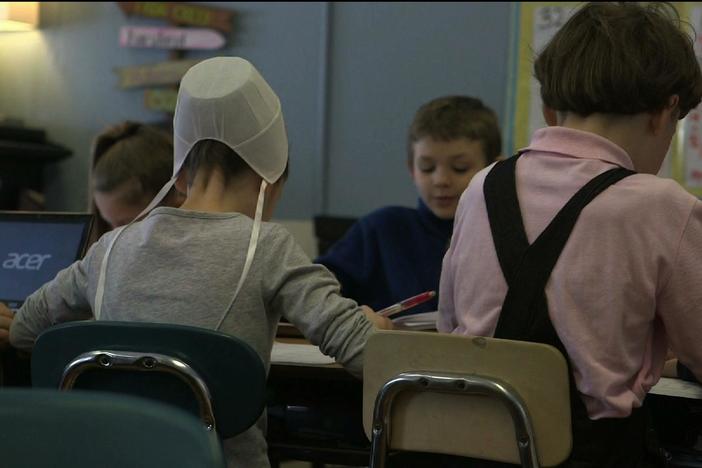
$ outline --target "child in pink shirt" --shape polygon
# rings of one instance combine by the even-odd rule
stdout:
[[[656,177],[680,120],[701,101],[702,79],[691,38],[681,30],[677,14],[669,4],[592,4],[577,11],[542,51],[535,63],[548,127],[537,131],[528,147],[509,160],[492,165],[476,175],[459,202],[451,245],[444,259],[440,286],[439,331],[543,342],[556,346],[567,356],[572,376],[573,451],[565,467],[638,467],[644,464],[646,416],[640,408],[649,389],[659,378],[669,346],[698,377],[702,377],[702,262],[702,203],[671,180]]]

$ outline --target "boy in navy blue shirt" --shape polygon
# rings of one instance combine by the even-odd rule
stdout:
[[[496,115],[478,99],[465,96],[448,96],[435,99],[421,106],[415,115],[408,134],[408,169],[420,195],[417,209],[395,206],[381,208],[362,218],[352,226],[345,236],[315,261],[324,265],[335,274],[342,287],[342,294],[378,310],[411,296],[430,290],[438,291],[442,260],[451,237],[454,215],[461,195],[475,173],[494,161],[501,154],[501,141]],[[411,310],[415,313],[437,310],[437,297],[430,301]]]

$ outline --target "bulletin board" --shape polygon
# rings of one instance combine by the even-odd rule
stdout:
[[[507,142],[507,149],[513,152],[528,145],[529,140],[534,131],[546,125],[543,119],[540,94],[538,81],[533,77],[533,65],[536,54],[542,49],[580,4],[575,2],[515,2],[515,14],[513,54],[516,55],[516,68],[513,72],[512,77],[513,98],[514,104],[512,116],[512,140]]]
[[[528,145],[531,136],[535,130],[545,126],[541,110],[541,102],[538,82],[533,76],[533,63],[536,55],[582,3],[576,2],[516,2],[514,7],[513,66],[510,88],[512,107],[510,127],[507,137],[506,148],[513,152]],[[690,192],[702,198],[702,106],[698,106],[682,121],[678,124],[678,129],[659,175],[674,178]],[[702,61],[702,2],[676,2],[675,5],[682,19],[690,23],[697,33],[695,40],[695,50],[699,60]]]
[[[685,119],[678,124],[678,128],[674,143],[675,145],[672,156],[672,161],[669,174],[689,191],[698,197],[702,196],[702,106],[698,106],[689,113]],[[698,61],[702,61],[702,2],[680,2],[675,4],[682,18],[688,22],[697,33],[694,46]]]

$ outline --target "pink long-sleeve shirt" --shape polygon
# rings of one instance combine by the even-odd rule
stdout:
[[[551,321],[567,352],[578,388],[592,418],[624,417],[641,404],[647,392],[659,380],[668,345],[698,377],[702,377],[702,203],[673,181],[646,174],[636,174],[620,181],[603,192],[583,210],[546,286],[546,294]],[[439,331],[482,336],[493,336],[507,288],[495,251],[486,210],[482,186],[489,167],[476,175],[462,196],[457,210],[452,241],[444,259],[440,284]],[[624,150],[610,141],[594,134],[561,127],[547,127],[536,132],[530,145],[516,165],[517,193],[528,239],[532,243],[570,198],[593,177],[616,166],[633,169],[632,161]]]

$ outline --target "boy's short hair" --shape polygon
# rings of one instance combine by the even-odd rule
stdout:
[[[220,169],[225,179],[225,185],[229,185],[232,180],[247,172],[252,174],[256,174],[254,170],[248,165],[240,155],[225,144],[219,141],[211,139],[204,139],[195,143],[188,155],[184,164],[184,168],[188,170],[187,181],[188,186],[192,185],[196,175],[199,172],[203,173],[206,180],[214,169]],[[285,170],[281,176],[281,180],[287,179],[289,164],[286,164]]]
[[[425,137],[430,137],[439,141],[446,141],[464,138],[481,142],[486,159],[487,166],[501,154],[501,137],[496,114],[479,99],[466,96],[445,96],[430,101],[421,106],[416,113],[408,132],[408,163],[413,164],[413,144]]]
[[[644,6],[631,2],[616,3],[589,3],[577,11],[555,35],[539,55],[534,65],[534,73],[541,86],[541,96],[544,104],[555,111],[572,112],[585,117],[593,113],[630,114],[659,111],[664,108],[672,95],[679,95],[680,119],[699,103],[702,95],[702,80],[691,37],[682,30],[680,17],[672,4],[652,2]]]

